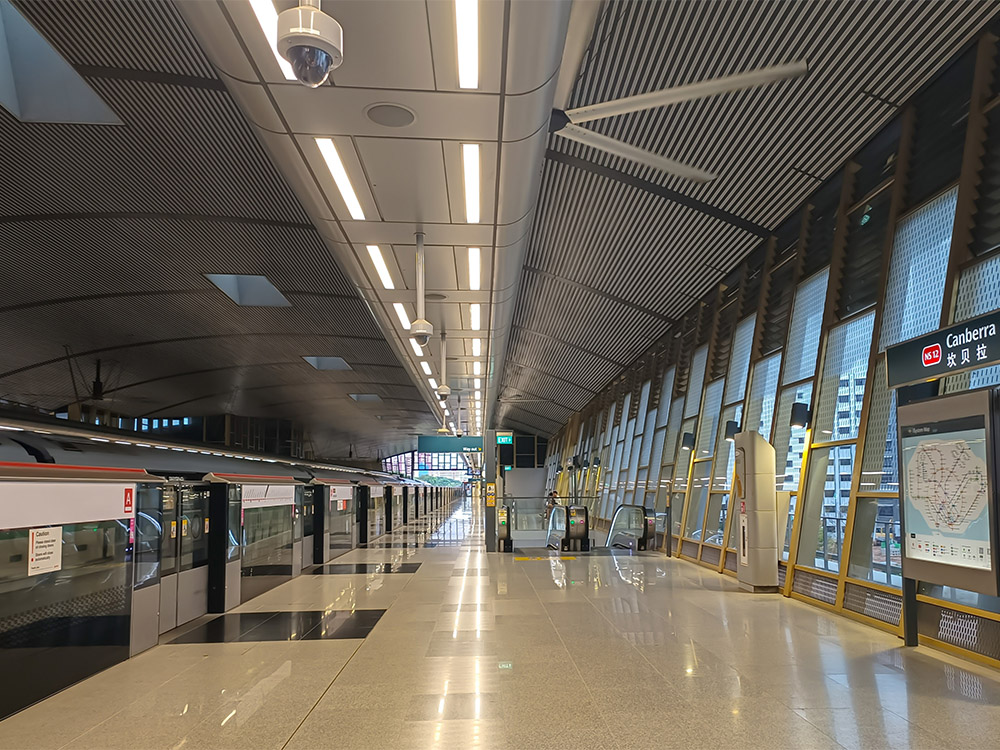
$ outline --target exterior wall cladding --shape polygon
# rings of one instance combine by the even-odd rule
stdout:
[[[655,510],[661,549],[669,543],[683,558],[734,576],[736,550],[727,506],[734,457],[725,436],[727,422],[758,431],[776,447],[776,488],[790,494],[780,575],[784,595],[822,604],[874,626],[900,633],[901,572],[898,479],[896,460],[895,393],[886,389],[885,347],[1000,308],[1000,105],[1000,75],[994,74],[998,50],[996,37],[988,30],[911,99],[881,131],[678,322],[674,328],[551,439],[546,463],[549,486],[568,496],[574,485],[599,525],[606,524],[618,504],[639,504]],[[1000,599],[952,588],[920,584],[918,622],[922,642],[1000,667]],[[924,395],[950,393],[1000,383],[1000,367],[989,367],[934,382]],[[789,426],[793,403],[807,403],[813,417],[808,429]],[[572,483],[567,463],[575,455],[584,463]]]

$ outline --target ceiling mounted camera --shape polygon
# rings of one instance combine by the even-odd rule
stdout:
[[[343,61],[343,29],[335,19],[321,11],[320,0],[299,0],[299,6],[281,12],[278,16],[277,48],[279,52],[291,65],[294,73],[299,82],[311,88],[316,88],[327,81],[332,70],[340,66]]]
[[[444,399],[448,398],[451,394],[452,390],[447,384],[441,384],[436,392],[440,399]]]
[[[429,342],[430,338],[433,334],[433,327],[431,323],[424,319],[417,319],[412,322],[410,329],[410,334],[421,348],[426,346]]]

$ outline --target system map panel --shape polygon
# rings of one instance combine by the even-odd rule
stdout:
[[[905,554],[909,558],[968,568],[991,570],[991,497],[988,472],[988,450],[985,415],[977,415],[923,424],[901,426],[901,467],[904,491]]]

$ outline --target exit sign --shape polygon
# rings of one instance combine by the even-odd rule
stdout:
[[[496,432],[496,445],[513,445],[513,432]]]

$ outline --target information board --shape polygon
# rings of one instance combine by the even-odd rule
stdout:
[[[903,540],[902,549],[903,575],[908,578],[996,596],[998,586],[996,564],[997,523],[995,499],[993,495],[995,456],[992,435],[996,394],[990,389],[950,395],[902,406],[898,408],[900,503]]]
[[[888,388],[895,388],[903,385],[922,382],[994,364],[1000,361],[1000,311],[996,311],[944,329],[889,347],[886,351],[886,375]]]
[[[901,431],[901,450],[906,490],[904,502],[906,533],[906,553],[909,558],[931,560],[947,564],[988,570],[992,568],[990,544],[991,517],[987,466],[985,417],[980,415],[922,425],[904,426]]]

